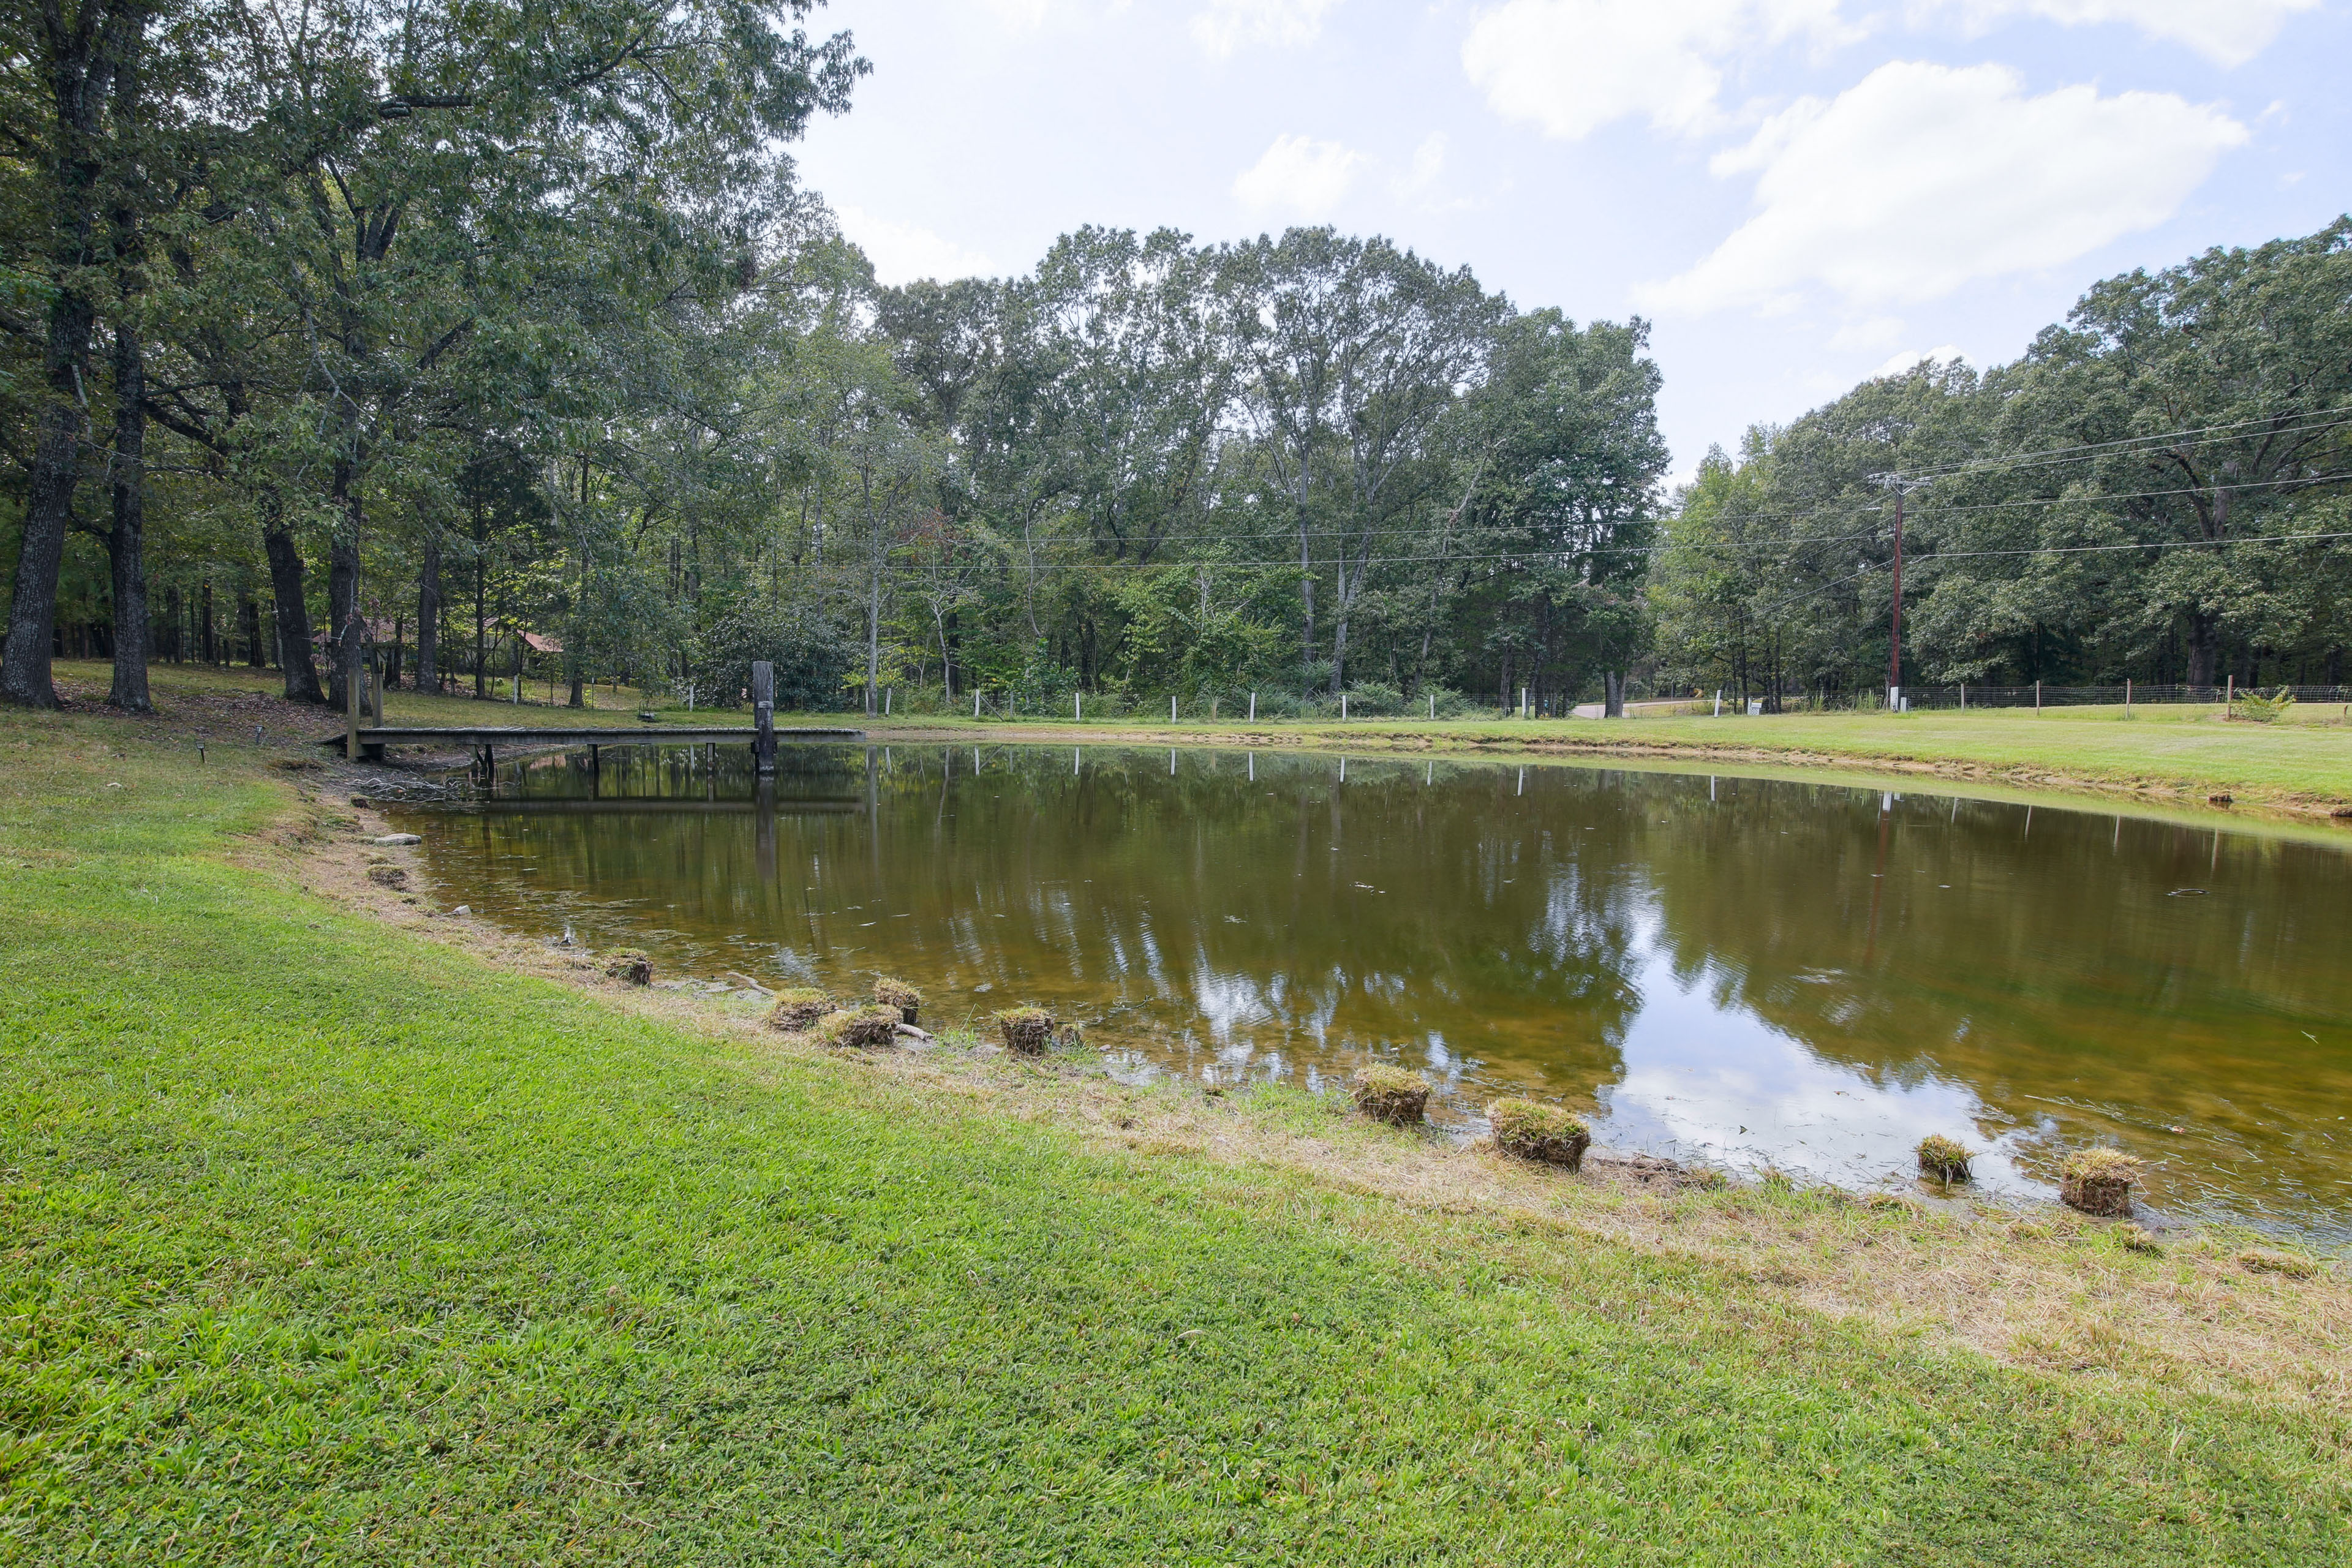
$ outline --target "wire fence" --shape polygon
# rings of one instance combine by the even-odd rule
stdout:
[[[1964,710],[1971,709],[2039,709],[2089,706],[2131,706],[2141,704],[2221,706],[2246,699],[2277,700],[2284,691],[2299,703],[2341,704],[2352,700],[2352,686],[2239,687],[2234,682],[2208,686],[2126,683],[2112,685],[1969,685],[1903,687],[1899,695],[1906,710]],[[1885,708],[1887,699],[1885,691],[1870,691],[1826,700],[1828,706]]]

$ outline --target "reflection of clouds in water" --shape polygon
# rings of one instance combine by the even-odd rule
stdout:
[[[1267,1022],[1273,1011],[1264,987],[1255,978],[1237,972],[1216,970],[1202,954],[1196,962],[1192,985],[1191,1001],[1211,1039],[1222,1048],[1231,1044],[1238,1035],[1251,1026]]]
[[[1682,984],[1654,949],[1639,975],[1643,1004],[1623,1038],[1623,1077],[1600,1092],[1605,1109],[1595,1134],[1609,1144],[1750,1171],[1768,1168],[1849,1186],[1916,1173],[1915,1145],[1927,1133],[1940,1133],[1981,1149],[1988,1142],[1976,1129],[1988,1110],[1966,1087],[1930,1075],[1912,1084],[1882,1084],[1857,1071],[1823,1061],[1800,1041],[1742,1012],[1722,1008],[1709,994],[1709,976]],[[1998,1143],[1975,1162],[1976,1185],[1983,1190],[2047,1194],[2049,1187],[2021,1173]]]

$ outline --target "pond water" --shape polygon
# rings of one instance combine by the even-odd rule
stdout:
[[[853,992],[890,973],[927,992],[926,1023],[951,1026],[1029,1000],[1077,1021],[1123,1071],[1325,1084],[1372,1058],[1418,1068],[1441,1087],[1435,1119],[1465,1128],[1496,1092],[1527,1092],[1587,1111],[1601,1144],[1862,1187],[1906,1182],[1916,1140],[1939,1131],[1980,1147],[1979,1188],[2048,1194],[2057,1152],[2087,1141],[2115,1142],[2152,1162],[2144,1195],[2159,1215],[2221,1218],[2341,1247],[2352,1194],[2352,858],[2327,845],[2077,810],[1826,784],[1621,770],[1192,751],[968,747],[793,749],[772,786],[756,787],[743,751],[621,750],[509,769],[490,800],[406,814],[440,897],[520,931],[652,949],[667,974],[730,970]]]

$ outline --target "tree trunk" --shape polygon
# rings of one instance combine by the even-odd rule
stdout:
[[[126,712],[145,713],[153,711],[147,677],[151,617],[143,558],[143,359],[138,330],[126,320],[117,324],[114,361],[116,406],[114,446],[110,475],[111,529],[108,537],[112,597],[112,685],[108,702]]]
[[[331,551],[329,594],[330,640],[339,646],[343,631],[359,612],[357,595],[360,570],[358,531],[362,509],[355,487],[355,476],[348,460],[338,459],[334,466],[330,496],[342,515],[338,522]],[[348,706],[342,686],[345,676],[342,659],[331,660],[328,703],[340,712]]]
[[[261,630],[259,607],[255,597],[249,591],[240,595],[240,617],[241,632],[246,643],[247,661],[249,668],[258,669],[266,668],[265,645]]]
[[[290,530],[284,521],[281,498],[273,487],[265,489],[261,497],[265,550],[270,570],[278,644],[283,676],[283,694],[287,700],[316,704],[327,702],[311,651],[312,630],[308,615],[303,561]]]
[[[2192,688],[2210,688],[2218,684],[2220,650],[2217,616],[2193,610],[2189,616],[2187,684]]]
[[[1624,718],[1623,678],[1622,673],[1614,670],[1604,672],[1604,718],[1620,719]]]
[[[436,690],[439,685],[438,657],[439,621],[442,603],[441,549],[438,532],[429,532],[425,542],[418,590],[415,669],[415,688],[421,692]]]
[[[147,20],[140,5],[86,0],[71,18],[57,2],[37,8],[37,38],[19,47],[35,58],[27,77],[47,81],[54,138],[42,167],[50,226],[47,258],[53,270],[44,353],[44,388],[25,501],[22,540],[4,643],[0,643],[0,701],[44,709],[58,706],[51,674],[58,584],[86,428],[89,349],[97,311],[88,279],[100,258],[91,253],[102,174],[102,110],[118,68],[135,58]]]

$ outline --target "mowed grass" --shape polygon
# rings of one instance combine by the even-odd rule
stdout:
[[[295,806],[286,783],[227,751],[199,770],[121,720],[0,715],[0,1558],[26,1563],[328,1562],[1728,1563],[2336,1563],[2348,1553],[2343,1421],[2303,1403],[2189,1396],[2138,1383],[2033,1374],[1782,1306],[1741,1272],[1597,1241],[1562,1226],[1408,1208],[1293,1171],[1221,1164],[1183,1152],[1081,1152],[1065,1132],[842,1061],[696,1037],[301,898],[253,837]]]

